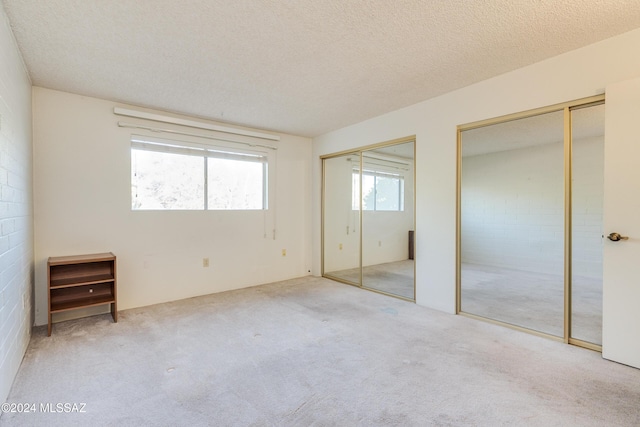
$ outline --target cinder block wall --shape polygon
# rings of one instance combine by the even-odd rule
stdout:
[[[561,142],[521,149],[467,157],[463,159],[462,182],[462,261],[470,263],[552,274],[563,274],[564,228],[564,202],[563,147]],[[574,275],[597,278],[602,276],[602,238],[603,158],[603,138],[593,138],[574,142],[573,207],[573,247]]]
[[[0,4],[0,403],[5,401],[28,344],[33,323],[33,244],[32,185],[32,138],[31,83],[11,31],[4,10]]]

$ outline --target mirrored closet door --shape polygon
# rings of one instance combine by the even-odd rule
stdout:
[[[361,149],[357,152],[327,156],[323,160],[323,276],[378,292],[410,300],[415,300],[414,235],[414,158],[415,144],[413,138],[389,144],[382,144]]]
[[[461,257],[462,311],[557,336],[563,336],[564,318],[564,279],[563,257],[564,243],[563,110],[470,130],[462,132],[461,187]]]
[[[459,127],[458,298],[458,312],[503,323],[594,349],[601,345],[602,321],[602,212],[603,188],[604,100],[600,97],[521,115]]]

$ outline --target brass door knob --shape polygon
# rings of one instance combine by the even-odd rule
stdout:
[[[608,239],[615,242],[618,241],[623,240],[627,240],[630,238],[626,236],[622,236],[618,233],[614,232],[607,236]]]

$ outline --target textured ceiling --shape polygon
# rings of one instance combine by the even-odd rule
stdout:
[[[541,60],[640,27],[638,0],[309,0],[110,0],[2,0],[34,85],[252,127],[306,136],[314,136],[385,113]]]

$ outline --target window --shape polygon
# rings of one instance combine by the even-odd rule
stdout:
[[[363,210],[384,211],[404,211],[404,177],[399,174],[370,170],[364,169],[362,175],[362,192]],[[354,169],[352,176],[352,204],[353,210],[359,210],[360,202],[358,195],[359,180],[360,178],[359,170]]]
[[[135,136],[131,140],[131,185],[133,210],[267,210],[268,153],[255,152],[165,140],[158,140]]]

